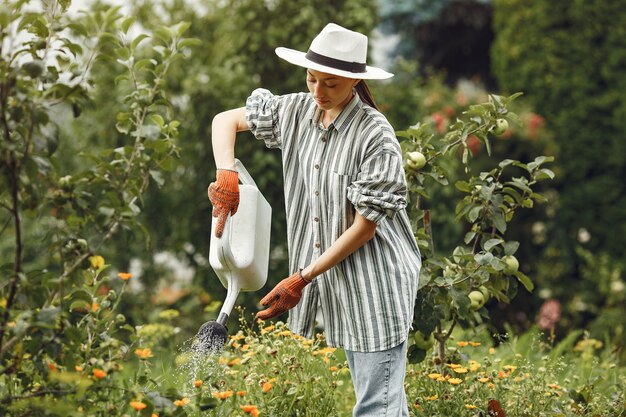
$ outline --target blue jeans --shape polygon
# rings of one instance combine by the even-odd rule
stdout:
[[[388,350],[377,352],[358,352],[346,350],[346,355],[352,378],[356,397],[356,404],[353,410],[353,417],[408,417],[409,414],[404,386],[404,381],[406,369],[406,340],[399,345]]]

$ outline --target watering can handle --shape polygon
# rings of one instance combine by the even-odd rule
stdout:
[[[222,238],[217,238],[218,251],[218,255],[220,258],[220,262],[224,265],[228,265],[233,267],[235,262],[232,253],[230,245],[231,227],[231,215],[228,214],[224,227]],[[258,189],[255,182],[239,159],[235,159],[235,166],[238,172],[238,177],[242,184],[251,185]]]
[[[236,169],[238,172],[239,180],[240,180],[242,184],[251,185],[258,189],[258,188],[255,182],[244,166],[239,159],[235,159],[235,165]]]

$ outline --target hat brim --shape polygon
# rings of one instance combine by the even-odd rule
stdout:
[[[275,53],[281,58],[292,64],[306,68],[343,77],[357,79],[364,79],[368,80],[375,79],[387,79],[393,77],[394,74],[388,72],[376,67],[366,66],[366,71],[357,73],[338,69],[313,62],[306,58],[306,53],[288,48],[279,47],[275,49]]]

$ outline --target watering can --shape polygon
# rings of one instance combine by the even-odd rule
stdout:
[[[218,220],[213,216],[210,241],[209,262],[222,284],[227,290],[227,294],[216,321],[205,322],[198,331],[197,338],[202,351],[215,351],[220,350],[227,338],[226,323],[240,291],[257,291],[265,285],[268,272],[271,220],[271,207],[259,190],[253,179],[240,161],[235,158],[235,165],[240,182],[240,202],[236,213],[227,217],[222,237],[217,239],[214,232]]]

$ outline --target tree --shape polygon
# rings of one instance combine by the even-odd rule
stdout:
[[[555,184],[558,192],[557,208],[547,223],[548,234],[538,270],[538,282],[564,301],[573,299],[581,293],[582,271],[586,262],[576,247],[581,246],[599,256],[606,254],[617,260],[624,260],[626,228],[626,190],[623,179],[626,173],[626,126],[623,122],[626,111],[626,98],[622,92],[626,87],[626,76],[623,69],[626,64],[626,37],[624,33],[626,14],[623,2],[606,1],[565,3],[542,0],[530,3],[516,0],[496,0],[494,4],[494,25],[496,36],[491,53],[494,71],[502,91],[507,92],[523,89],[532,105],[548,121],[547,128],[553,132],[558,148],[558,179]],[[582,324],[595,314],[589,311],[580,315],[578,324]]]

